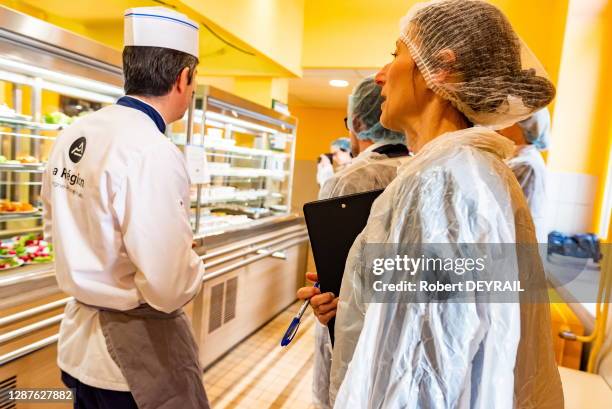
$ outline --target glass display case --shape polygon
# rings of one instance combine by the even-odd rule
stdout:
[[[42,205],[40,197],[43,173],[53,142],[59,131],[79,117],[113,103],[123,94],[120,52],[33,18],[0,6],[0,272],[5,280],[15,271],[15,276],[36,271],[52,271],[52,246],[42,239]],[[185,151],[197,147],[207,178],[192,185],[191,219],[196,239],[264,224],[289,215],[297,119],[209,86],[200,86],[194,96],[192,105],[183,119],[168,126],[166,135]]]
[[[0,8],[0,121],[0,273],[30,271],[33,267],[52,268],[52,247],[42,239],[42,217],[40,196],[42,184],[42,175],[55,138],[59,131],[77,118],[114,102],[122,93],[122,78],[120,66],[113,64],[120,62],[120,53],[37,20],[5,8]],[[104,61],[94,58],[92,54],[101,55]],[[27,26],[27,32],[22,31]]]
[[[290,210],[295,143],[296,119],[209,86],[201,86],[196,94],[193,108],[183,121],[175,124],[169,129],[169,135],[180,147],[186,144],[203,148],[206,162],[207,183],[193,184],[192,189],[192,222],[196,238],[243,228],[264,222],[275,216],[286,216]]]
[[[202,171],[192,176],[191,219],[197,240],[194,249],[200,256],[207,272],[198,296],[186,310],[191,317],[204,362],[211,362],[293,302],[294,294],[305,273],[307,233],[300,218],[289,213],[297,120],[214,88],[202,86],[198,89],[187,116],[167,127],[167,134],[186,154],[189,169]],[[113,103],[122,93],[121,53],[40,20],[0,6],[0,241],[0,365],[2,378],[27,379],[32,370],[33,359],[45,368],[55,368],[56,351],[48,348],[57,341],[64,306],[73,298],[59,290],[52,261],[52,247],[42,239],[41,188],[42,175],[57,133],[76,118]],[[257,301],[263,291],[270,299],[262,309]],[[225,318],[214,331],[209,316]],[[222,306],[222,311],[207,306]],[[172,238],[155,237],[166,241]]]

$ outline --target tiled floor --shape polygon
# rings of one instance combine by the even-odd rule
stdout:
[[[246,340],[204,373],[204,383],[213,409],[312,409],[311,400],[312,368],[314,345],[314,319],[310,310],[305,314],[298,333],[292,343],[288,347],[280,348],[280,340],[292,318],[299,307],[297,302],[256,333]]]

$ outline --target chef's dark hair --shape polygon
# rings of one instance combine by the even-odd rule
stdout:
[[[126,46],[123,51],[124,92],[128,95],[155,96],[162,96],[168,94],[178,79],[181,72],[185,67],[189,68],[188,83],[191,83],[198,61],[196,57],[186,53],[168,48],[141,46]]]

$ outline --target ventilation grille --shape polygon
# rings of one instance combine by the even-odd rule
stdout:
[[[8,392],[16,388],[16,376],[13,376],[0,381],[0,409],[16,409],[16,401],[9,401]]]
[[[236,314],[237,290],[237,285],[238,277],[234,277],[226,281],[225,307],[224,322],[225,324],[235,318]]]
[[[209,324],[208,333],[211,333],[232,320],[236,317],[236,311],[238,288],[238,277],[234,277],[215,285],[211,289]]]
[[[225,282],[216,285],[211,288],[211,299],[209,321],[209,333],[210,333],[221,327],[222,323],[223,311],[223,301]]]

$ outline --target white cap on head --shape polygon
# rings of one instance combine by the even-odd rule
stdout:
[[[180,51],[194,56],[198,58],[199,29],[198,24],[184,15],[164,7],[140,7],[127,9],[124,14],[124,46],[144,46],[168,48]]]

